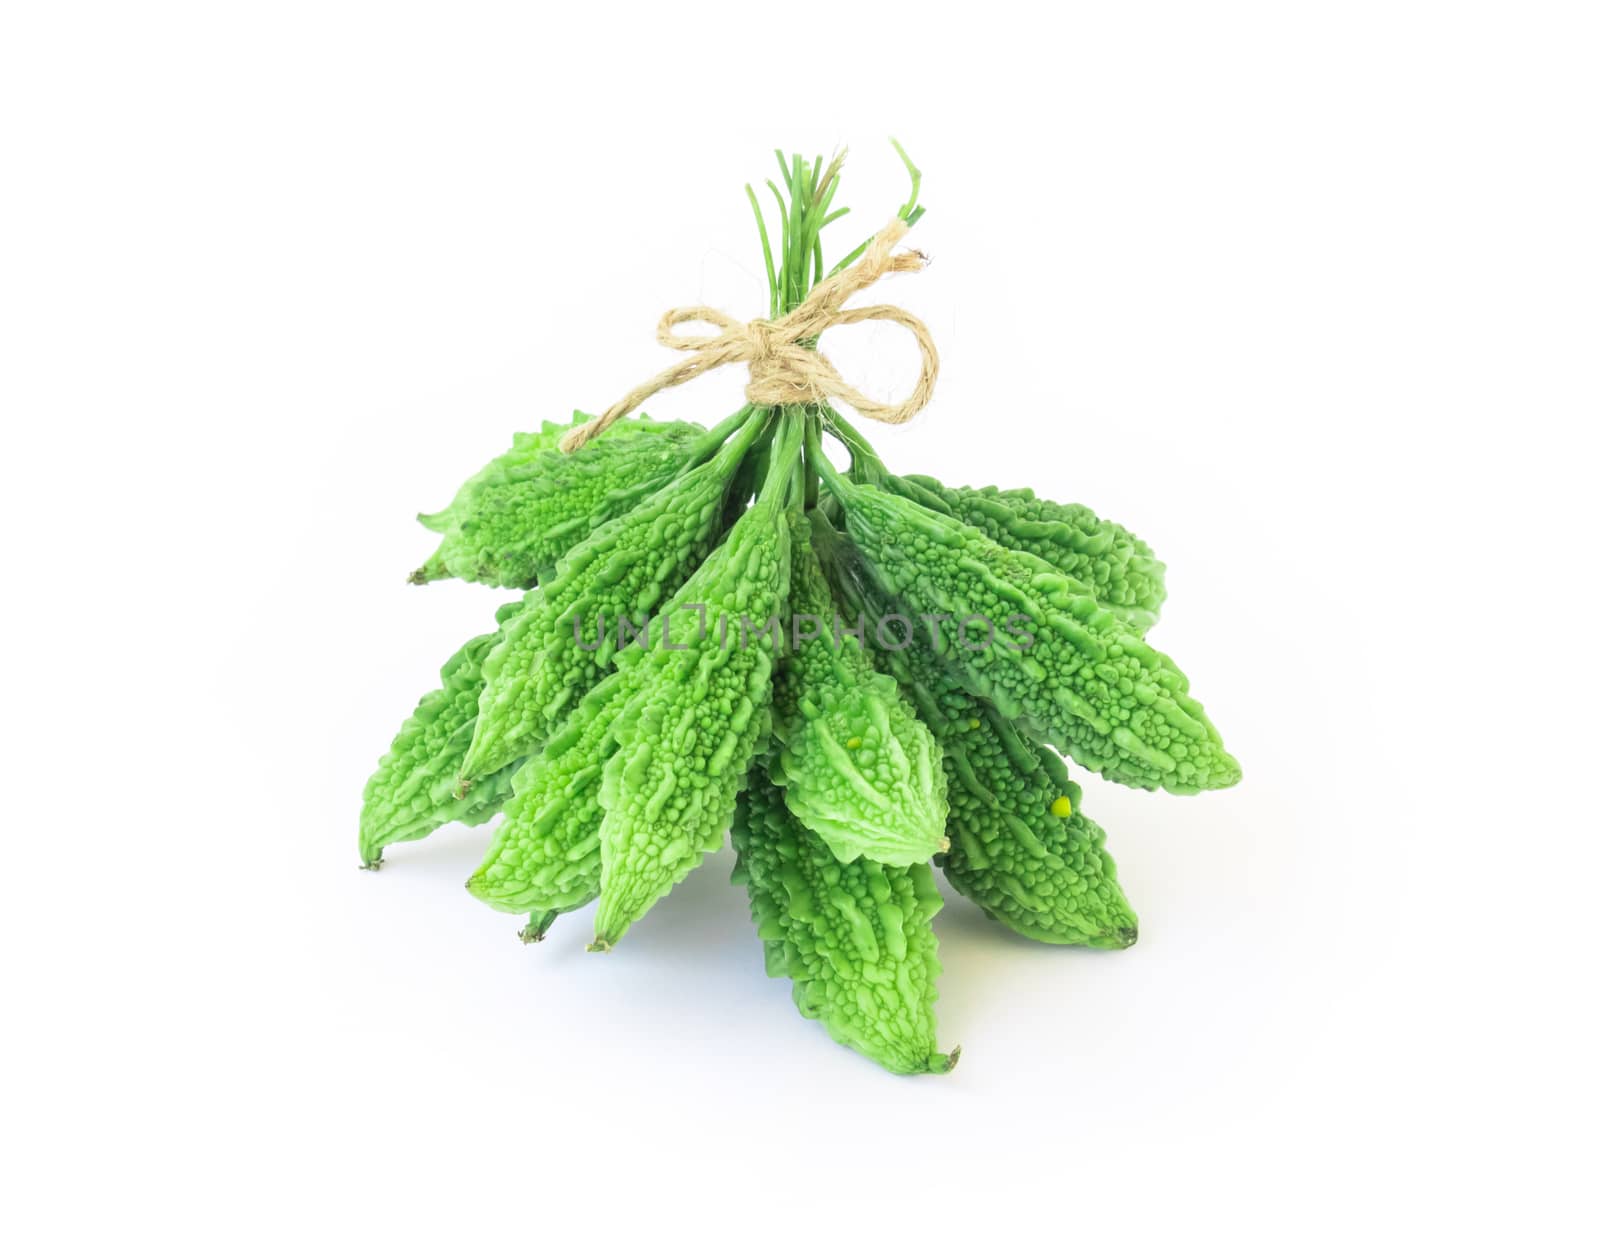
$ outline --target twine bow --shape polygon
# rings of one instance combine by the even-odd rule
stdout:
[[[596,418],[568,433],[559,444],[563,452],[574,452],[653,395],[725,365],[748,363],[750,377],[745,394],[751,405],[776,406],[822,402],[830,397],[842,401],[865,417],[892,425],[907,422],[930,400],[938,369],[938,355],[926,325],[904,310],[888,304],[842,309],[844,302],[888,273],[922,270],[928,261],[921,252],[891,252],[909,228],[897,217],[876,235],[857,263],[817,284],[802,303],[781,318],[742,323],[717,310],[699,305],[668,310],[658,324],[656,338],[665,347],[694,354],[638,386]],[[912,394],[897,406],[872,400],[847,383],[825,356],[813,347],[818,337],[831,326],[874,320],[893,322],[908,329],[916,339],[923,363]],[[703,322],[722,328],[718,335],[681,335],[675,328],[689,322]]]

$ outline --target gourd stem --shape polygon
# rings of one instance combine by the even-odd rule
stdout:
[[[774,411],[763,406],[752,421],[752,425],[759,428],[760,434],[746,456],[750,465],[746,503],[765,479],[771,456],[771,449],[777,424],[772,421]]]
[[[775,318],[777,314],[777,278],[769,236],[756,194],[750,184],[745,184],[745,190],[755,215],[762,248],[769,289],[769,317]]]
[[[747,404],[708,431],[697,443],[691,463],[698,464],[712,455],[757,412],[758,406]]]
[[[778,208],[780,230],[775,251],[755,189],[747,184],[745,190],[756,219],[768,281],[770,317],[777,318],[792,311],[805,299],[813,285],[855,261],[871,243],[870,238],[830,270],[825,267],[820,236],[824,228],[848,211],[832,208],[847,151],[841,150],[824,166],[820,156],[808,163],[799,153],[786,155],[780,150],[775,152],[781,183],[766,181]],[[778,444],[782,443],[792,423],[802,429],[804,450],[794,485],[798,502],[807,510],[817,505],[821,484],[826,481],[836,496],[841,493],[831,485],[844,483],[821,451],[820,435],[825,428],[843,440],[851,455],[851,479],[881,485],[889,473],[868,442],[830,407],[810,404],[802,409],[785,409],[780,416]],[[898,141],[890,141],[910,175],[911,191],[898,216],[910,223],[919,218],[920,173]],[[771,488],[770,478],[784,460],[769,446],[763,495]],[[815,341],[803,341],[806,347],[815,348]]]
[[[798,463],[806,426],[801,410],[785,408],[779,411],[767,411],[776,415],[778,426],[765,476],[758,496],[760,500],[776,500],[780,506]]]
[[[901,206],[898,216],[909,225],[914,224],[926,210],[916,204],[920,194],[921,172],[913,163],[899,142],[891,138],[891,142],[906,167],[911,179],[911,194],[907,202]],[[861,256],[876,236],[874,234],[843,258],[828,272],[829,276],[846,268]]]
[[[755,215],[769,287],[769,317],[776,318],[791,311],[803,301],[813,285],[824,277],[825,267],[820,240],[822,229],[847,211],[830,207],[839,185],[839,176],[846,154],[842,150],[823,166],[820,156],[809,162],[796,153],[786,158],[781,151],[776,153],[782,186],[770,179],[766,181],[776,204],[780,228],[775,249],[755,189],[747,183],[745,190]]]
[[[819,477],[812,458],[809,454],[804,458],[805,476],[801,500],[803,509],[808,511],[816,507],[819,491]],[[807,433],[807,449],[814,446],[821,447],[818,435],[822,418],[820,410],[815,407],[808,407],[806,411]]]
[[[850,485],[830,463],[822,449],[820,439],[820,425],[808,425],[806,432],[806,455],[809,464],[820,477],[821,481],[834,495],[843,499],[849,495]]]
[[[790,494],[794,502],[803,510],[811,476],[806,460],[803,455],[796,457],[790,482]],[[807,429],[812,421],[809,406],[795,409],[789,419]]]
[[[746,456],[759,438],[765,433],[767,426],[766,418],[761,415],[771,414],[765,407],[747,406],[743,413],[745,417],[742,424],[728,441],[717,450],[716,457],[722,460],[725,473],[730,476]]]
[[[851,470],[852,478],[879,485],[888,474],[887,468],[875,452],[869,442],[832,407],[827,405],[822,413],[829,431],[844,443],[852,458]]]
[[[839,538],[831,522],[821,510],[814,510],[807,515],[811,523],[812,547],[826,571],[831,574],[840,574],[841,556],[839,549]],[[856,609],[854,589],[842,586],[843,580],[834,579],[835,591],[841,595],[846,602],[844,608],[852,612]]]

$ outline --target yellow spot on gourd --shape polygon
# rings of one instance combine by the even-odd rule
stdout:
[[[847,739],[845,747],[849,750],[859,749],[863,743],[861,737],[857,736]]]
[[[980,718],[973,718],[969,720],[968,727],[969,730],[978,730],[982,724]]]
[[[1050,811],[1052,815],[1064,819],[1070,817],[1073,810],[1069,796],[1063,795],[1058,797],[1050,804]]]

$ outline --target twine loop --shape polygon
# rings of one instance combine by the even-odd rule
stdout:
[[[938,372],[938,355],[926,325],[898,306],[878,305],[844,309],[844,302],[888,273],[923,270],[928,259],[918,251],[892,252],[909,227],[898,216],[876,235],[861,257],[852,265],[818,283],[798,307],[778,319],[741,322],[707,305],[669,309],[659,321],[655,339],[665,347],[692,354],[629,392],[599,416],[568,433],[559,444],[563,452],[575,451],[655,394],[722,366],[746,363],[750,377],[745,392],[748,403],[763,406],[819,404],[830,398],[842,401],[864,417],[889,424],[905,423],[929,401]],[[871,399],[847,383],[815,345],[822,333],[835,325],[883,320],[906,328],[915,338],[922,361],[916,385],[904,403],[889,404]],[[676,328],[687,323],[703,323],[720,329],[716,335],[682,334]]]

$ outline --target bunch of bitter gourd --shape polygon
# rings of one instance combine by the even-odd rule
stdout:
[[[501,820],[467,889],[491,907],[528,916],[522,939],[540,940],[558,917],[597,901],[592,949],[606,951],[730,834],[769,973],[792,980],[795,1004],[842,1042],[898,1073],[947,1071],[960,1051],[940,1052],[932,1009],[939,966],[932,919],[943,904],[932,868],[1002,926],[1047,943],[1118,949],[1132,944],[1138,931],[1099,826],[1086,817],[1060,754],[1116,783],[1183,794],[1232,785],[1240,772],[1175,664],[1145,641],[1164,599],[1163,566],[1138,537],[1080,505],[1060,505],[1023,490],[970,489],[890,473],[861,434],[822,398],[798,404],[750,404],[715,427],[624,418],[566,453],[590,418],[528,434],[465,483],[445,510],[421,519],[443,539],[412,581],[456,578],[524,591],[442,668],[440,688],[421,699],[367,785],[359,830],[363,865],[376,869],[389,845],[422,838],[445,823]],[[800,306],[824,277],[820,232],[830,220],[840,165],[781,159],[779,256],[757,211],[776,318]],[[913,191],[899,218],[916,221],[919,176],[908,160]],[[827,433],[850,454],[843,471],[824,452]]]

